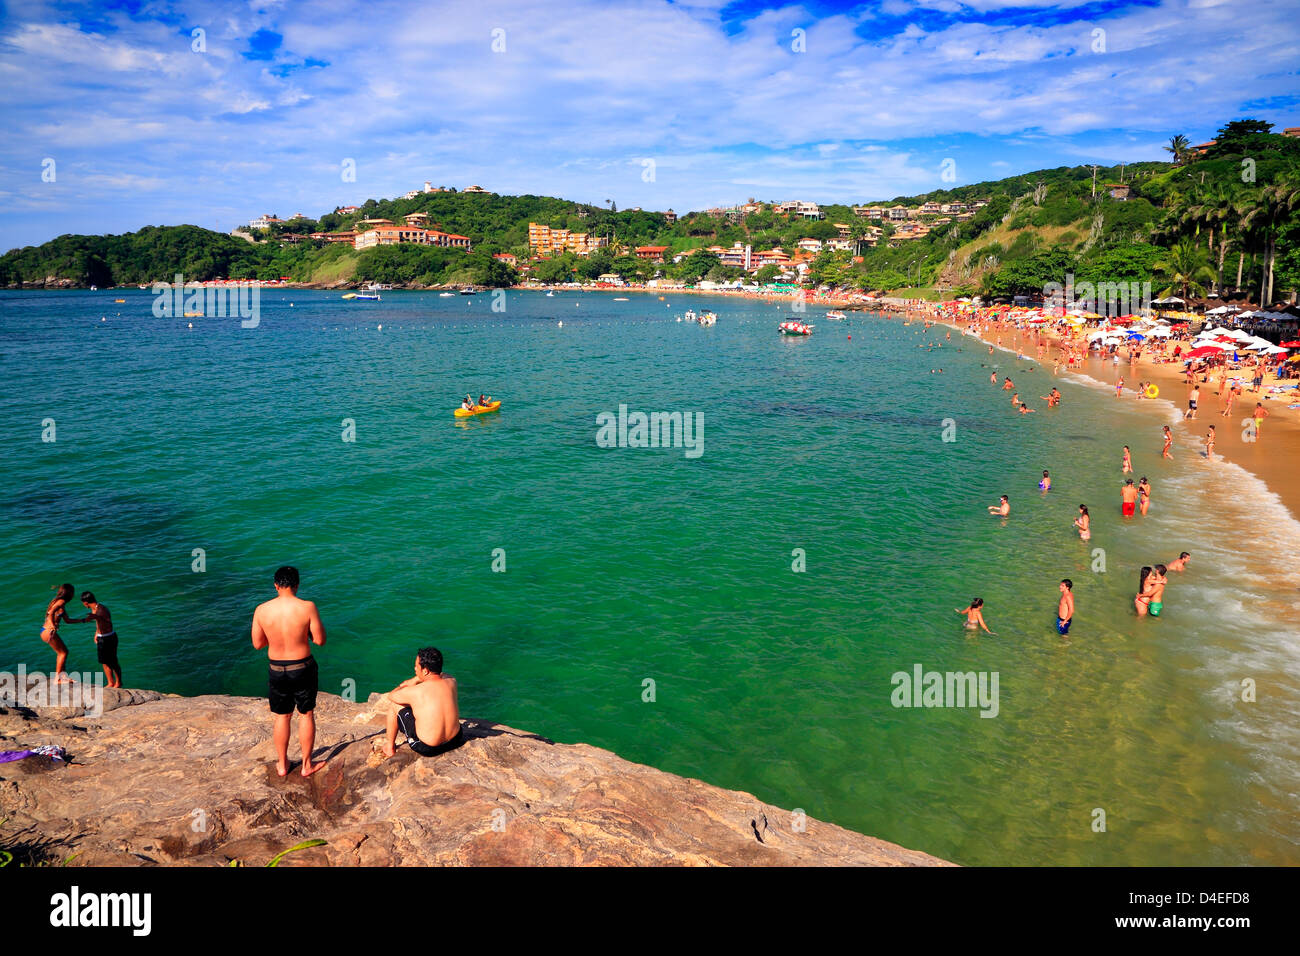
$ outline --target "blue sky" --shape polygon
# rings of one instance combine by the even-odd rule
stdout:
[[[1229,119],[1250,115],[1284,126],[1300,126],[1299,28],[1293,0],[1144,0],[1134,3],[1031,0],[882,0],[867,4],[633,0],[397,2],[393,1],[237,2],[16,3],[0,9],[0,90],[5,132],[0,142],[0,251],[70,232],[125,232],[150,224],[193,223],[225,231],[262,213],[317,215],[338,205],[397,195],[425,181],[682,211],[747,199],[869,202],[941,188],[946,160],[958,185],[1046,167],[1166,158],[1161,147],[1179,131],[1198,143]],[[355,163],[355,182],[344,181],[345,161]]]

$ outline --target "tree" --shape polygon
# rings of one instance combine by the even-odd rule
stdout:
[[[772,263],[761,267],[756,274],[756,281],[762,284],[773,282],[780,275],[780,268]]]
[[[1243,226],[1256,235],[1263,254],[1260,288],[1260,305],[1265,306],[1271,302],[1274,282],[1274,265],[1276,257],[1276,239],[1279,224],[1288,220],[1291,212],[1300,206],[1300,183],[1295,179],[1286,178],[1264,188],[1256,205],[1244,218]]]
[[[1219,129],[1216,135],[1216,141],[1220,143],[1256,134],[1267,134],[1271,132],[1274,124],[1252,119],[1243,119],[1229,122]]]
[[[1157,274],[1165,276],[1169,284],[1159,293],[1162,297],[1170,295],[1176,289],[1185,301],[1190,294],[1204,295],[1203,282],[1212,282],[1216,276],[1210,265],[1208,251],[1185,238],[1171,248],[1163,258],[1153,264],[1153,269]]]
[[[1171,138],[1168,146],[1163,149],[1171,153],[1176,163],[1180,164],[1184,162],[1187,156],[1190,145],[1190,142],[1186,136],[1182,134],[1178,134]]]

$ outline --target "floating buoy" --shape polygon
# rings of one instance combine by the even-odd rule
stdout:
[[[558,322],[558,327],[563,327],[563,322],[562,320]]]
[[[381,325],[383,324],[379,324],[378,327],[378,331],[382,331],[383,326]]]
[[[851,341],[851,334],[849,334],[848,337],[848,341]]]
[[[102,322],[106,321],[106,317],[101,317],[101,322]]]
[[[192,329],[193,327],[192,321],[191,323],[188,323],[188,328]]]

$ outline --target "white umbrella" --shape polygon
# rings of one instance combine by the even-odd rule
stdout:
[[[1289,350],[1275,345],[1270,344],[1268,348],[1262,350],[1266,354],[1285,354]]]
[[[1157,326],[1150,329],[1147,334],[1157,337],[1168,337],[1173,334],[1169,328],[1161,326]]]
[[[1254,337],[1248,342],[1244,343],[1244,348],[1252,350],[1265,349],[1273,347],[1273,343],[1267,340],[1258,337]]]
[[[1210,341],[1204,342],[1194,343],[1196,348],[1212,348],[1226,351],[1233,350],[1235,346],[1220,342]]]

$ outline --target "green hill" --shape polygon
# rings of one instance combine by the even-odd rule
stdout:
[[[845,224],[857,251],[824,251],[811,262],[811,283],[863,289],[936,288],[944,294],[1008,295],[1039,292],[1047,282],[1064,282],[1067,274],[1092,281],[1144,281],[1188,295],[1240,290],[1258,301],[1300,287],[1300,140],[1271,133],[1269,124],[1242,119],[1225,125],[1205,155],[1193,155],[1182,136],[1170,141],[1176,162],[1055,168],[894,199],[882,205],[987,201],[969,220],[920,217],[927,234],[911,238],[887,221],[874,247],[868,239],[870,223],[844,205],[824,205],[821,221],[780,214],[770,204],[751,214],[691,212],[670,223],[662,213],[599,207],[553,197],[448,191],[419,194],[410,199],[369,199],[355,212],[279,223],[252,236],[252,241],[191,226],[156,226],[120,236],[61,236],[40,246],[15,249],[0,258],[0,287],[37,286],[53,283],[106,286],[168,280],[178,271],[188,279],[288,277],[296,281],[506,285],[519,275],[492,255],[507,252],[526,262],[530,221],[604,238],[610,245],[585,258],[567,254],[532,264],[531,276],[547,283],[614,272],[634,281],[661,275],[688,282],[737,279],[745,275],[700,247],[749,244],[756,250],[780,247],[790,254],[800,239],[835,240]],[[474,252],[422,245],[382,246],[358,252],[348,244],[313,241],[308,234],[356,229],[363,218],[398,221],[418,211],[431,227],[470,237]],[[678,263],[655,264],[634,257],[635,246],[666,245],[672,255],[698,249]],[[781,270],[768,265],[758,277],[769,281]]]

